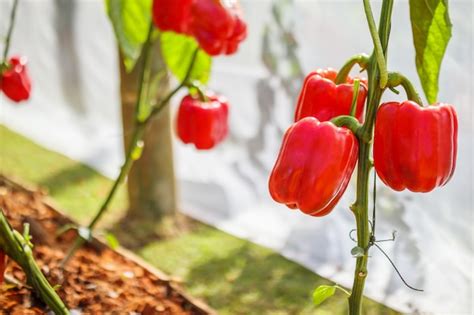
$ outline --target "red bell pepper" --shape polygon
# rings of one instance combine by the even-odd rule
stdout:
[[[456,112],[451,105],[440,103],[426,107],[422,107],[411,101],[406,101],[402,103],[392,102],[382,104],[378,110],[376,118],[374,141],[374,164],[378,175],[385,184],[397,191],[407,189],[414,192],[428,192],[439,186],[446,184],[452,176],[455,169],[457,152],[457,138],[458,126]]]
[[[275,201],[285,204],[292,209],[299,208],[302,212],[314,216],[323,216],[327,214],[334,208],[346,189],[357,161],[358,155],[358,140],[350,130],[336,126],[330,122],[319,122],[315,117],[306,117],[296,122],[286,131],[280,152],[270,177],[269,184],[270,194]]]
[[[217,144],[224,140],[228,133],[228,102],[224,97],[212,94],[207,94],[208,101],[204,102],[190,95],[185,96],[181,102],[178,112],[177,125],[177,132],[180,139],[186,144],[193,143],[198,150],[211,149]]]
[[[4,252],[0,249],[0,284],[2,284],[4,279],[4,274],[6,266],[6,256]]]
[[[242,14],[238,0],[194,0],[191,9],[192,21],[190,26],[192,34],[196,39],[202,49],[212,56],[223,54],[232,54],[236,52],[241,41],[245,40],[247,33],[247,27],[242,18]]]
[[[194,0],[154,0],[153,2],[152,15],[155,26],[159,28],[162,31],[172,31],[178,33],[185,34],[189,34],[189,27],[191,16],[191,5]]]
[[[301,91],[299,97],[295,113],[295,122],[305,117],[312,116],[321,121],[328,121],[335,117],[342,115],[350,115],[354,87],[352,78],[348,76],[346,83],[335,85],[335,80],[338,72],[330,68],[325,70],[319,69],[311,73],[306,77]],[[367,83],[363,79],[359,88],[356,110],[356,118],[362,122],[362,117],[367,91]]]
[[[31,81],[26,67],[27,61],[26,57],[12,56],[9,61],[9,67],[2,72],[0,82],[0,90],[3,90],[3,93],[14,102],[20,102],[29,99],[31,90]]]

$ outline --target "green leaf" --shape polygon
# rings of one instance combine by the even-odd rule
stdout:
[[[313,302],[315,306],[319,306],[322,303],[327,299],[335,294],[336,289],[334,286],[322,285],[321,285],[314,290],[313,295]]]
[[[105,0],[106,9],[114,29],[117,40],[124,57],[126,70],[131,71],[140,55],[142,46],[146,40],[151,20],[151,0]]]
[[[119,246],[119,242],[117,238],[111,233],[107,233],[105,236],[107,243],[110,247],[110,248],[114,250],[118,248]]]
[[[355,257],[360,257],[364,256],[364,249],[358,246],[357,246],[353,248],[352,247],[351,254]]]
[[[437,99],[439,74],[442,60],[446,50],[451,35],[452,25],[449,17],[447,0],[410,0],[410,13],[413,37],[416,53],[416,64],[421,83],[427,99],[430,104],[435,103]]]
[[[165,32],[161,34],[161,47],[164,60],[171,73],[180,81],[181,81],[185,78],[187,71],[192,59],[193,54],[198,45],[196,41],[191,37],[170,32]],[[199,50],[193,69],[190,76],[190,81],[198,81],[202,84],[206,84],[209,80],[212,62],[211,57],[203,51]]]

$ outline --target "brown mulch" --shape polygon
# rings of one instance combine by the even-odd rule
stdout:
[[[33,236],[34,252],[37,261],[46,277],[53,286],[59,285],[57,292],[69,308],[84,314],[160,314],[202,314],[204,313],[172,288],[168,281],[163,281],[144,268],[112,250],[103,246],[89,246],[81,248],[62,272],[58,266],[76,233],[70,231],[57,238],[56,231],[69,222],[44,202],[42,193],[25,191],[0,180],[0,207],[4,209],[9,221],[14,228],[22,232],[24,222],[30,223],[30,232]],[[39,300],[31,289],[25,286],[4,283],[0,288],[0,314],[45,314],[49,309]],[[5,272],[10,281],[25,284],[25,273],[10,259]]]

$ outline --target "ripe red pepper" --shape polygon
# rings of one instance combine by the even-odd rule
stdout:
[[[374,162],[377,173],[383,182],[394,190],[401,191],[405,189],[415,192],[428,192],[439,186],[446,184],[452,176],[456,165],[457,147],[457,132],[458,126],[456,112],[451,105],[438,103],[427,107],[422,107],[411,101],[406,101],[402,103],[392,102],[382,104],[378,110],[376,118],[374,141]]]
[[[4,252],[0,249],[0,284],[2,284],[4,279],[4,274],[6,266],[6,256]]]
[[[335,85],[335,80],[338,72],[330,68],[325,70],[319,69],[311,73],[306,77],[301,91],[299,97],[295,114],[295,122],[305,117],[312,116],[321,121],[328,121],[335,117],[342,115],[350,115],[354,87],[352,78],[348,76],[346,83]],[[362,116],[367,92],[366,81],[362,80],[359,88],[359,92],[356,109],[356,118],[362,122]]]
[[[153,2],[152,15],[155,26],[159,28],[162,31],[172,31],[177,33],[188,34],[189,32],[189,25],[191,17],[191,5],[194,0],[154,0]]]
[[[207,94],[208,101],[204,102],[190,95],[185,96],[181,102],[178,112],[177,125],[177,132],[180,139],[185,143],[193,143],[198,150],[211,149],[217,144],[224,140],[228,133],[228,102],[224,97],[212,94]]]
[[[3,93],[14,102],[20,102],[29,99],[30,95],[31,87],[31,81],[26,67],[27,61],[26,57],[12,56],[9,61],[9,66],[6,70],[2,72],[0,82],[0,90],[3,90]]]
[[[315,117],[306,117],[296,122],[286,131],[280,152],[270,177],[269,184],[270,194],[275,201],[286,204],[291,209],[299,208],[302,212],[314,216],[323,216],[327,214],[334,208],[346,189],[357,161],[358,153],[358,140],[350,130],[338,127],[330,122],[319,122]]]
[[[236,52],[239,44],[246,38],[247,32],[247,27],[242,18],[242,14],[238,0],[194,0],[191,9],[192,20],[190,25],[191,31],[201,47],[205,51],[210,55],[214,56],[222,54],[232,54]]]

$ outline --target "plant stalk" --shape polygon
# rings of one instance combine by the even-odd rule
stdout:
[[[5,41],[5,45],[3,53],[3,63],[5,63],[7,59],[10,46],[10,43],[13,30],[15,22],[17,8],[18,4],[18,0],[14,0],[10,15],[10,22]]]
[[[368,207],[369,193],[369,178],[372,166],[370,159],[370,155],[376,112],[380,102],[384,89],[380,87],[381,71],[379,65],[381,57],[386,61],[388,44],[391,24],[391,15],[393,7],[393,0],[384,0],[379,25],[378,39],[379,47],[374,40],[374,51],[370,59],[368,68],[369,92],[367,100],[367,109],[364,123],[358,136],[359,140],[359,156],[357,176],[357,193],[356,200],[351,208],[355,215],[357,231],[357,242],[358,246],[364,249],[364,255],[357,258],[353,285],[351,294],[349,298],[349,315],[357,315],[361,314],[362,308],[362,300],[365,283],[368,273],[367,267],[369,246],[371,232],[369,222],[369,211]],[[371,12],[367,17],[370,25]],[[382,56],[376,56],[382,52]],[[386,69],[386,65],[382,69]]]
[[[19,232],[12,229],[5,216],[2,209],[0,209],[0,248],[23,269],[27,277],[27,281],[35,290],[35,291],[44,303],[57,315],[65,315],[69,314],[69,311],[54,289],[49,283],[41,271],[34,258],[29,240],[24,238],[29,236],[27,231],[23,237]]]

